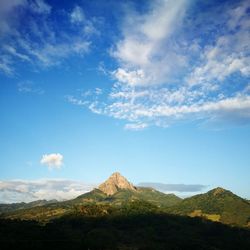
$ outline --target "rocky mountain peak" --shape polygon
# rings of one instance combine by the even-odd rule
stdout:
[[[136,191],[136,189],[133,185],[132,183],[131,183],[124,177],[118,172],[115,172],[103,183],[97,188],[108,195],[112,195],[116,193],[119,189],[126,189]]]
[[[220,187],[218,187],[212,190],[211,191],[214,196],[217,196],[222,194],[228,191]]]

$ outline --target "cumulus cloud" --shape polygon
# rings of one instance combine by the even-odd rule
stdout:
[[[50,154],[47,154],[43,155],[40,161],[41,164],[44,165],[45,165],[52,169],[53,168],[55,168],[60,169],[63,164],[63,156],[59,153],[54,153]]]
[[[170,51],[168,48],[172,42],[170,38],[175,30],[177,31],[185,15],[186,10],[188,6],[188,1],[182,0],[170,0],[168,1],[152,1],[149,11],[145,14],[134,13],[130,12],[128,15],[129,17],[124,21],[123,30],[123,39],[118,41],[112,54],[120,63],[121,67],[114,71],[114,75],[118,81],[134,85],[149,85],[162,83],[171,78],[170,75],[176,73],[178,68],[185,66],[185,57],[179,52],[180,48],[172,47]]]
[[[88,184],[83,182],[70,180],[62,180],[58,179],[54,180],[40,179],[42,180],[36,180],[30,181],[24,180],[20,180],[0,181],[0,203],[30,202],[32,201],[44,199],[49,200],[55,199],[59,201],[71,199],[76,197],[84,193],[92,190],[96,185],[92,184]]]

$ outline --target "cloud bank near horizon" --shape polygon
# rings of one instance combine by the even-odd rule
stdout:
[[[139,183],[138,186],[145,187],[149,187],[165,192],[178,192],[183,193],[183,192],[187,193],[191,192],[200,192],[207,188],[208,187],[207,185],[197,184],[169,184],[153,182],[141,182],[143,183]]]
[[[59,201],[67,200],[72,199],[82,194],[90,191],[98,186],[98,184],[92,184],[86,183],[79,181],[63,179],[41,179],[37,180],[18,180],[0,181],[0,203],[8,203],[29,202],[37,200],[51,200],[55,199]],[[198,184],[166,184],[160,183],[142,182],[135,186],[151,187],[163,192],[172,192],[176,194],[182,196],[189,196],[195,193],[200,192],[207,188],[209,186]]]
[[[31,181],[25,180],[20,180],[0,181],[0,203],[7,203],[28,202],[45,199],[48,200],[57,199],[55,200],[61,201],[65,200],[72,199],[82,194],[92,190],[96,185],[92,184],[88,184],[83,182],[71,180],[57,179],[42,179],[36,180]]]

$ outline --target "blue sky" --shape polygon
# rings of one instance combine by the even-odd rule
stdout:
[[[250,4],[249,0],[237,1],[194,0],[118,1],[87,0],[77,1],[21,0],[1,0],[0,5],[0,119],[0,202],[50,198],[54,190],[56,198],[68,198],[87,190],[106,179],[113,171],[119,171],[133,183],[148,182],[168,184],[200,184],[203,188],[179,194],[190,195],[218,186],[224,187],[243,197],[250,198],[250,49]]]

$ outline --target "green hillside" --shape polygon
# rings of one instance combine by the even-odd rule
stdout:
[[[98,189],[94,189],[94,190],[88,193],[82,195],[71,201],[71,202],[76,203],[86,202],[89,203],[93,202],[104,203],[111,203],[114,205],[120,205],[124,203],[125,202],[137,200],[141,200],[150,202],[160,207],[167,207],[175,205],[179,203],[182,199],[173,194],[165,194],[154,189],[150,188],[137,188],[137,190],[136,191],[124,189],[120,189],[118,192],[113,195],[108,196],[102,192]]]
[[[192,218],[185,216],[170,215],[165,213],[159,208],[148,202],[137,200],[127,202],[122,206],[112,206],[109,204],[91,204],[78,206],[69,213],[65,214],[59,218],[51,220],[47,223],[40,223],[32,221],[0,219],[0,241],[1,249],[45,249],[106,250],[189,250],[227,250],[250,249],[250,231],[246,229],[233,228],[222,224],[206,220],[202,218]]]
[[[84,249],[98,250],[102,249],[111,250],[165,250],[190,250],[227,250],[250,249],[250,231],[248,227],[250,216],[250,204],[245,200],[222,188],[216,188],[205,194],[198,195],[182,200],[174,195],[165,194],[150,188],[136,188],[136,190],[120,189],[113,195],[108,195],[98,189],[93,190],[69,201],[59,202],[9,212],[0,215],[0,249]]]
[[[43,206],[48,204],[55,203],[58,201],[56,200],[48,200],[50,201],[44,200],[38,200],[36,201],[31,202],[27,203],[23,202],[18,203],[6,204],[0,204],[0,214],[14,211],[22,209],[26,209],[31,208],[38,206]]]
[[[8,212],[1,215],[1,218],[31,220],[35,220],[45,222],[80,211],[81,213],[91,215],[95,214],[100,215],[104,215],[108,213],[113,209],[120,209],[127,212],[128,208],[128,204],[134,204],[140,202],[144,202],[156,208],[160,211],[166,213],[180,215],[186,215],[190,217],[200,217],[214,221],[237,226],[250,227],[250,203],[227,190],[220,188],[214,189],[204,194],[197,195],[183,200],[172,194],[165,194],[150,188],[136,188],[136,191],[125,189],[119,189],[114,195],[108,195],[97,189],[79,196],[74,199],[62,202],[59,202],[31,207]]]
[[[109,205],[112,207],[124,207],[127,203],[137,201],[144,201],[163,209],[167,207],[172,206],[178,204],[182,199],[172,194],[165,194],[157,191],[151,188],[138,188],[136,191],[121,189],[113,195],[109,196],[104,193],[98,189],[95,189],[76,198],[68,201],[60,202],[24,209],[20,209],[3,214],[1,218],[20,219],[29,220],[48,221],[71,213],[77,210],[85,210],[85,206],[93,205],[93,207],[100,205]]]
[[[199,216],[204,217],[210,220],[217,221],[227,224],[242,226],[249,226],[250,218],[250,204],[245,200],[241,198],[229,191],[222,188],[216,188],[206,193],[198,195],[182,200],[179,204],[168,209],[168,212],[176,214],[187,215],[192,217]]]

